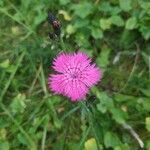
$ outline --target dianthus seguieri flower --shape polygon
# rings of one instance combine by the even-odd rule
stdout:
[[[102,74],[101,70],[94,64],[92,64],[91,60],[85,53],[81,52],[76,52],[78,53],[61,53],[54,59],[53,64],[53,68],[56,72],[56,74],[54,74],[50,75],[48,81],[49,87],[51,90],[52,91],[57,94],[61,94],[70,98],[72,102],[73,101],[77,101],[84,100],[86,96],[86,95],[91,87],[96,84],[101,80]]]

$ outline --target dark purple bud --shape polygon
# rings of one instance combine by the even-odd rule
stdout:
[[[54,32],[55,35],[60,36],[61,30],[61,25],[58,19],[50,12],[48,14],[48,20],[51,25],[52,25]]]

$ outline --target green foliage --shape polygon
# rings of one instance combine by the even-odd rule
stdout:
[[[101,29],[97,28],[93,28],[93,26],[91,30],[92,30],[92,34],[91,32],[92,36],[96,39],[100,39],[99,38],[101,39],[103,37],[103,33]]]
[[[3,68],[8,68],[9,64],[9,59],[8,59],[4,60],[4,61],[0,63],[0,67]]]
[[[12,101],[10,105],[10,109],[12,112],[13,113],[23,113],[25,109],[26,106],[25,101],[25,95],[21,94],[18,94]]]
[[[144,149],[150,150],[150,114],[150,79],[150,53],[149,49],[150,45],[150,2],[147,0],[112,0],[108,1],[104,0],[82,0],[78,1],[64,0],[52,0],[48,1],[24,0],[19,1],[15,0],[1,0],[0,3],[0,64],[0,150],[38,150],[36,149],[47,150],[51,149],[58,150],[68,149],[73,150],[81,149],[88,150],[103,150],[107,149],[122,150],[142,149],[138,141],[133,134],[133,129],[144,144]],[[65,97],[55,95],[48,89],[47,82],[48,75],[52,70],[50,66],[53,58],[62,50],[62,43],[59,39],[51,40],[47,37],[51,29],[47,22],[47,13],[49,10],[56,14],[61,23],[62,37],[64,41],[63,46],[65,50],[72,51],[80,49],[90,55],[103,72],[103,77],[96,87],[93,87],[83,102],[72,103]],[[90,98],[93,94],[96,98]],[[130,126],[125,129],[125,125]]]
[[[120,7],[123,11],[127,11],[127,12],[131,10],[132,9],[131,4],[132,1],[130,0],[119,0]]]
[[[114,108],[113,100],[104,92],[100,92],[102,93],[98,93],[97,97],[99,98],[100,102],[101,103],[97,104],[97,109],[103,113],[106,113],[106,111],[111,110],[113,108]]]
[[[110,132],[106,132],[104,138],[104,143],[106,147],[107,148],[112,147],[113,148],[120,144],[120,141],[115,133]]]
[[[132,17],[127,20],[125,28],[131,30],[135,28],[137,23],[137,19],[134,17]]]
[[[74,10],[74,14],[78,16],[83,19],[91,14],[91,13],[93,9],[93,5],[91,3],[87,2],[83,2],[79,4],[75,4],[71,6],[73,7],[70,7]]]
[[[111,18],[111,23],[119,27],[124,26],[124,21],[121,16],[118,15],[114,16],[116,15],[112,16],[111,16],[110,20]]]
[[[97,63],[100,67],[105,69],[109,63],[109,58],[111,50],[110,48],[105,45],[100,48],[102,49],[100,55],[97,59]]]
[[[101,19],[100,20],[100,27],[104,30],[112,28],[111,27],[111,21],[112,20],[103,18]]]
[[[85,143],[85,147],[84,145],[85,149],[86,150],[97,150],[98,149],[96,144],[96,140],[94,138],[90,138],[92,139],[88,139]],[[101,145],[99,145],[100,150],[103,150],[103,146]]]
[[[3,150],[9,150],[9,143],[6,141],[0,141],[0,149]]]
[[[149,150],[150,150],[150,144],[149,140],[146,144],[146,149]]]

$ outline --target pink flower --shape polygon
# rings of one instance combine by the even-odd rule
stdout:
[[[49,88],[54,92],[57,94],[61,94],[70,98],[72,102],[73,101],[76,101],[83,100],[91,87],[96,84],[101,79],[102,75],[101,70],[94,65],[96,64],[91,64],[91,60],[85,53],[81,52],[76,52],[78,53],[61,53],[54,59],[53,63],[53,67],[57,74],[51,74],[48,80]]]

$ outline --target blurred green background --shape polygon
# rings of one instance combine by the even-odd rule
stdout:
[[[51,0],[47,1],[27,0],[1,0],[0,3],[0,150],[76,150],[80,149],[89,150],[99,150],[111,149],[118,150],[137,150],[144,146],[144,149],[150,150],[150,48],[150,0],[65,0]],[[64,46],[67,51],[74,51],[79,49],[88,53],[103,71],[103,78],[100,84],[93,88],[87,97],[87,103],[71,103],[67,98],[52,94],[47,87],[47,81],[48,75],[51,71],[51,63],[53,58],[62,50],[60,39],[53,40],[49,40],[48,33],[52,31],[47,19],[47,13],[50,9],[60,20],[62,27],[62,38],[64,42]],[[97,98],[94,100],[93,95]]]

